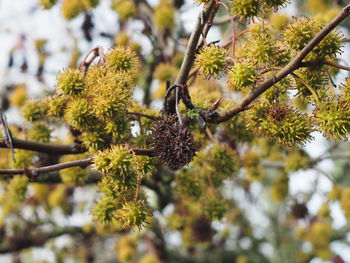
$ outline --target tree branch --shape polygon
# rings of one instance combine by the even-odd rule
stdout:
[[[56,171],[72,167],[78,166],[82,168],[86,168],[88,166],[92,163],[92,158],[88,158],[86,159],[78,160],[74,161],[66,162],[58,164],[36,168],[13,169],[0,169],[0,174],[16,175],[17,174],[25,174],[30,178],[36,178],[41,173]]]
[[[256,88],[250,91],[250,93],[243,99],[241,103],[232,107],[226,111],[221,113],[210,111],[204,111],[201,113],[203,118],[208,122],[213,123],[219,123],[224,122],[228,120],[240,112],[248,109],[250,103],[256,99],[263,93],[295,70],[302,66],[301,61],[308,55],[317,44],[321,41],[337,26],[350,14],[350,5],[347,5],[342,11],[339,15],[338,15],[316,35],[297,55],[294,59],[290,61],[287,65],[271,78],[267,80],[260,85]]]
[[[182,64],[179,72],[176,79],[175,84],[182,85],[186,84],[195,56],[199,40],[205,26],[208,20],[213,16],[212,12],[216,12],[215,5],[216,7],[216,0],[211,0],[208,5],[204,10],[200,12],[199,16],[198,16],[196,25],[190,37]],[[171,114],[175,114],[175,96],[174,91],[169,97],[168,104],[167,108],[171,110],[169,113]]]
[[[21,149],[39,152],[45,153],[53,155],[75,154],[79,154],[87,151],[85,148],[78,144],[71,144],[65,145],[49,143],[42,143],[33,141],[29,141],[16,138],[13,138],[13,147],[17,149]],[[4,140],[0,140],[0,148],[7,148],[7,146]]]
[[[341,69],[345,70],[350,71],[350,67],[344,66],[331,61],[321,60],[314,60],[316,61],[312,61],[302,62],[300,63],[300,67],[306,67],[315,65],[324,64]]]
[[[74,235],[79,234],[84,234],[83,230],[78,227],[64,227],[64,228],[54,231],[50,233],[37,233],[30,235],[27,233],[18,233],[14,236],[9,238],[9,242],[4,242],[0,247],[0,254],[12,253],[20,251],[27,248],[36,247],[41,247],[49,240],[60,236],[66,234]]]

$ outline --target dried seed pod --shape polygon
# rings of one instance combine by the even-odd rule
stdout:
[[[162,119],[158,121],[151,127],[152,133],[152,147],[157,154],[158,162],[163,165],[167,166],[172,169],[177,169],[182,167],[192,161],[196,150],[194,144],[194,139],[192,134],[190,130],[185,126],[180,124],[176,115],[167,116]]]

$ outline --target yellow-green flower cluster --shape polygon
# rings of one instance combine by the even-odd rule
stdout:
[[[138,158],[130,151],[123,146],[115,145],[110,148],[112,149],[99,152],[94,158],[93,165],[96,170],[102,173],[103,179],[98,183],[99,191],[103,194],[92,210],[93,218],[104,223],[110,223],[113,219],[122,223],[124,228],[135,227],[133,226],[141,227],[148,223],[150,212],[147,202],[142,196],[141,189],[138,189],[138,178],[144,175],[142,172],[149,173],[152,168],[149,167],[149,160],[144,159],[149,157]]]
[[[139,60],[135,52],[132,51],[128,48],[127,48],[120,46],[116,46],[115,48],[111,49],[105,57],[106,61],[106,67],[110,70],[116,72],[114,73],[120,72],[124,72],[131,75],[131,76],[135,76],[138,72],[139,66]]]
[[[228,72],[228,83],[230,87],[234,90],[242,90],[242,88],[249,87],[254,84],[257,79],[257,69],[255,65],[252,62],[248,61],[237,61]]]
[[[227,63],[227,54],[224,48],[218,47],[214,45],[210,45],[200,50],[199,54],[196,55],[196,62],[195,60],[196,65],[199,69],[199,72],[205,76],[207,78],[213,77],[214,78],[219,78],[226,69]]]
[[[284,32],[284,40],[290,50],[295,51],[299,51],[304,48],[315,35],[321,30],[323,26],[319,23],[314,20],[308,19],[304,17],[295,18],[294,21],[286,26]],[[306,58],[308,60],[312,60],[321,59],[327,57],[333,57],[341,52],[341,47],[343,46],[341,33],[335,29],[325,37],[313,50]]]
[[[350,137],[350,113],[349,104],[340,100],[336,98],[334,99],[329,99],[325,101],[320,102],[317,106],[314,112],[315,122],[319,129],[327,138],[331,139],[342,140],[340,139],[346,140]]]
[[[57,75],[57,82],[56,89],[57,93],[61,94],[70,95],[76,95],[82,92],[84,88],[84,75],[80,70],[76,69],[66,68],[68,69],[65,69]]]
[[[263,16],[268,8],[274,8],[275,10],[286,5],[289,1],[290,0],[234,0],[230,3],[229,8],[230,6],[230,12],[232,16],[238,15],[239,16],[241,20],[251,20],[255,18],[255,17],[259,17]]]
[[[66,69],[57,75],[56,93],[45,101],[47,109],[47,113],[51,116],[60,118],[64,121],[71,127],[81,132],[81,139],[86,147],[90,150],[104,149],[112,143],[116,143],[126,138],[130,133],[130,128],[129,121],[126,117],[126,109],[130,105],[133,90],[139,66],[139,61],[134,52],[127,48],[118,46],[108,52],[105,56],[105,64],[91,65],[85,74],[79,70],[71,69]]]
[[[303,145],[312,139],[311,132],[314,131],[313,125],[310,118],[305,114],[299,112],[285,105],[279,104],[271,104],[261,103],[249,111],[248,116],[249,121],[248,126],[254,132],[267,137],[271,140],[283,145],[292,146]]]

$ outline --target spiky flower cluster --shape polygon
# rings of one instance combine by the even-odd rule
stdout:
[[[235,0],[230,3],[230,11],[232,16],[238,15],[239,16],[241,20],[247,20],[245,19],[251,20],[255,17],[259,17],[263,15],[265,12],[266,8],[270,8],[272,7],[276,9],[277,9],[282,6],[284,6],[290,1],[288,0]]]
[[[327,138],[331,139],[342,140],[340,139],[347,140],[350,135],[350,113],[349,104],[336,98],[334,99],[329,99],[325,101],[320,102],[317,106],[314,112],[315,122],[317,124],[318,128]]]
[[[68,69],[65,69],[57,75],[57,82],[56,89],[58,94],[72,95],[76,95],[80,93],[84,88],[84,75],[80,70],[67,68]]]
[[[122,223],[123,227],[127,228],[135,226],[141,227],[148,223],[148,219],[151,213],[146,200],[139,196],[142,194],[138,188],[138,177],[143,175],[142,172],[148,172],[147,161],[136,160],[132,152],[124,147],[119,145],[115,145],[109,150],[101,151],[95,156],[93,165],[96,170],[102,173],[102,179],[98,185],[99,190],[102,194],[101,198],[97,202],[92,210],[92,214],[95,220],[106,223],[110,223],[116,220]],[[137,166],[134,162],[138,162]]]
[[[254,109],[249,112],[249,128],[261,135],[268,137],[269,139],[281,144],[290,146],[303,145],[307,142],[312,139],[311,132],[314,131],[313,125],[310,118],[305,114],[299,112],[285,105],[280,104],[264,105],[263,104],[257,105]]]
[[[227,63],[227,59],[226,61],[227,55],[225,49],[214,45],[210,45],[206,47],[200,50],[200,51],[196,56],[196,60],[195,62],[199,69],[199,72],[205,76],[207,78],[213,77],[214,78],[219,78],[221,75],[226,69]]]
[[[228,74],[228,83],[231,88],[235,90],[242,90],[242,88],[248,87],[253,84],[257,79],[257,71],[256,67],[252,62],[248,61],[243,62],[237,61],[229,71]]]
[[[191,162],[195,154],[194,140],[193,136],[191,132],[187,127],[180,124],[176,115],[167,116],[160,120],[155,122],[151,128],[152,132],[152,147],[155,152],[157,156],[158,162],[163,165],[167,166],[172,169],[178,169]]]
[[[298,17],[291,23],[286,26],[283,33],[284,35],[284,40],[290,50],[295,51],[299,51],[322,29],[322,25],[314,20],[308,19],[304,17]],[[327,57],[333,57],[340,53],[343,45],[341,32],[334,30],[323,39],[313,50],[307,57],[306,59],[311,60],[319,59]]]
[[[58,74],[56,88],[57,93],[46,101],[49,116],[62,118],[69,126],[82,133],[81,138],[84,144],[91,150],[102,149],[113,143],[118,142],[129,134],[129,129],[128,120],[126,117],[126,109],[130,103],[133,90],[135,84],[136,74],[139,67],[139,62],[135,53],[127,48],[118,46],[113,49],[109,50],[105,57],[105,64],[101,65],[91,65],[85,75],[78,70],[72,69],[65,69]]]

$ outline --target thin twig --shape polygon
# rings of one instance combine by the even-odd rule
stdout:
[[[159,116],[155,116],[142,113],[136,112],[129,112],[128,110],[127,114],[132,115],[134,115],[138,117],[143,117],[153,120],[159,120],[160,118]]]
[[[14,169],[0,169],[0,174],[14,175],[19,174],[25,174],[29,176],[27,177],[33,178],[31,177],[36,177],[41,173],[51,172],[73,167],[77,167],[85,168],[91,164],[92,162],[92,158],[88,158],[86,159],[78,160],[52,165],[38,168],[34,168]]]
[[[345,70],[350,71],[350,67],[349,67],[335,63],[335,62],[323,60],[317,60],[313,61],[309,61],[300,63],[300,67],[307,67],[315,65],[324,64],[331,66],[336,68]]]

